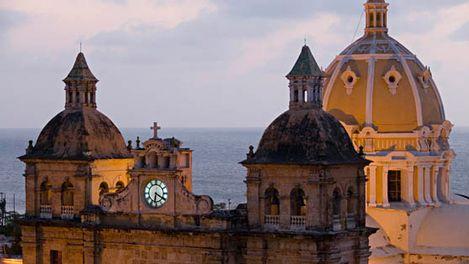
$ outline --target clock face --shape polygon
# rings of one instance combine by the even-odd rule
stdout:
[[[160,180],[154,179],[149,182],[145,187],[144,192],[145,201],[150,207],[157,208],[161,207],[167,201],[168,197],[168,192],[166,184]]]

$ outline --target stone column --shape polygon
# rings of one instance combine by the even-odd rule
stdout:
[[[418,177],[417,178],[418,182],[416,184],[418,185],[417,192],[418,190],[417,197],[417,202],[421,205],[426,205],[425,201],[424,200],[424,178],[423,167],[419,166],[417,166],[417,173]]]
[[[382,206],[385,207],[389,207],[390,205],[388,199],[388,167],[383,167],[382,178]]]
[[[431,193],[431,167],[429,166],[425,166],[424,181],[424,198],[427,204],[432,204]]]
[[[439,204],[438,193],[437,189],[438,187],[438,182],[439,166],[432,166],[431,173],[431,196],[434,203]]]
[[[450,176],[451,168],[451,164],[452,163],[448,162],[445,167],[444,172],[445,172],[444,177],[446,183],[445,190],[446,197],[445,197],[448,202],[449,203],[453,203],[452,192],[452,186]]]
[[[400,182],[402,182],[401,191],[402,189],[402,197],[405,202],[411,207],[415,207],[414,194],[413,190],[414,188],[413,178],[414,176],[414,166],[412,165],[413,166],[408,166],[405,171],[405,180]]]
[[[248,171],[248,177],[246,178],[247,188],[247,200],[248,216],[249,222],[252,227],[258,227],[260,224],[259,213],[260,215],[259,206],[259,189],[260,181],[259,177],[260,171]]]
[[[369,182],[368,180],[369,188],[369,204],[367,205],[374,207],[376,206],[376,176],[377,178],[376,171],[376,166],[369,166]]]

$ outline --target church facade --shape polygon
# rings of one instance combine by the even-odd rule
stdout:
[[[388,34],[388,3],[384,0],[369,0],[365,3],[366,21],[365,34],[337,56],[326,70],[327,77],[324,93],[324,109],[339,119],[346,129],[354,144],[356,149],[363,147],[367,159],[373,161],[366,169],[368,181],[366,186],[367,224],[380,230],[369,239],[372,250],[371,263],[466,263],[469,259],[469,225],[466,220],[469,216],[468,201],[454,195],[451,190],[451,169],[455,154],[448,141],[453,125],[446,119],[442,100],[429,67],[425,66],[415,55]]]
[[[147,140],[126,143],[116,126],[104,115],[97,110],[96,93],[97,80],[88,67],[83,53],[79,53],[70,74],[64,79],[66,97],[65,108],[45,126],[35,143],[30,142],[25,155],[19,158],[25,163],[26,215],[21,221],[24,263],[113,263],[335,263],[367,263],[370,252],[368,238],[376,229],[365,227],[365,167],[370,163],[354,147],[346,131],[337,119],[322,109],[322,93],[324,77],[308,47],[304,46],[296,64],[288,75],[290,94],[289,110],[278,117],[266,130],[256,150],[252,146],[242,164],[246,169],[247,202],[232,210],[218,210],[209,196],[192,193],[192,151],[175,138],[159,138],[157,122],[153,126],[153,136]]]

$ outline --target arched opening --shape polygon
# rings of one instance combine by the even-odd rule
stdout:
[[[382,26],[381,21],[381,13],[377,13],[377,26],[380,27]]]
[[[45,218],[49,219],[52,218],[51,197],[51,187],[48,181],[46,180],[41,183],[40,188],[40,198],[39,196],[40,202],[40,208],[39,213],[41,218]]]
[[[298,100],[299,97],[299,93],[298,90],[294,90],[294,95],[293,102],[298,102],[299,98]]]
[[[342,196],[340,191],[337,187],[333,192],[332,199],[332,222],[333,230],[341,230],[342,228],[341,215],[341,208]]]
[[[291,191],[290,198],[291,212],[290,212],[292,216],[305,216],[306,214],[306,199],[305,194],[303,190],[299,188],[296,188]]]
[[[109,192],[109,186],[106,182],[102,182],[99,186],[99,195],[101,195]]]
[[[61,189],[61,200],[62,206],[73,206],[74,204],[74,200],[73,185],[68,181],[67,181],[63,183]]]
[[[279,215],[280,213],[280,201],[279,194],[278,190],[272,187],[269,187],[265,192],[265,214],[268,215]]]
[[[158,166],[158,158],[156,152],[151,152],[147,154],[147,160],[146,158],[147,164],[147,168],[157,168]]]
[[[49,181],[45,181],[41,184],[40,189],[40,205],[50,205],[51,191],[50,192],[51,187],[48,182]]]
[[[121,181],[119,181],[117,182],[115,188],[116,186],[116,191],[118,192],[124,189],[125,187],[124,183]]]
[[[375,14],[371,13],[369,15],[369,27],[374,27],[374,15]]]
[[[264,198],[264,204],[265,208],[264,221],[267,226],[277,227],[279,225],[280,221],[280,198],[278,190],[272,187],[270,187],[265,191]]]
[[[308,91],[307,90],[303,90],[303,102],[308,102]]]
[[[64,219],[73,219],[74,215],[74,199],[73,186],[68,180],[62,184],[61,189],[61,202],[62,204],[61,209],[61,218]]]

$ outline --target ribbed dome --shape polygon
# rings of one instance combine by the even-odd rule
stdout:
[[[437,88],[433,80],[431,72],[415,55],[385,32],[368,33],[345,49],[327,68],[326,73],[329,77],[325,85],[324,96],[324,104],[325,110],[331,113],[337,118],[348,125],[367,126],[373,126],[378,132],[411,132],[423,126],[430,126],[436,124],[442,124],[445,120],[444,108]]]
[[[277,118],[273,122],[265,131],[255,154],[242,163],[247,164],[290,164],[305,165],[363,163],[367,162],[365,159],[361,158],[355,150],[351,141],[345,130],[338,120],[331,115],[319,108],[309,108],[305,109],[288,110]]]
[[[53,118],[44,128],[40,134],[34,147],[30,153],[21,158],[64,159],[71,160],[105,159],[114,158],[129,158],[130,154],[126,148],[125,142],[120,132],[110,119],[92,107],[72,110],[64,110]]]

